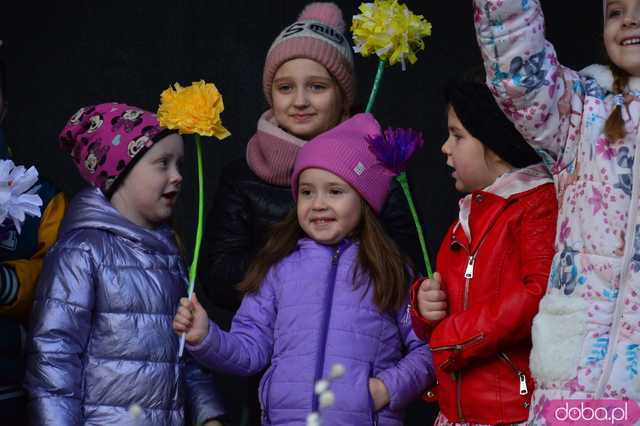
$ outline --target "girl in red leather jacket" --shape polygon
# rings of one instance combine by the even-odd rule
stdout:
[[[531,324],[545,290],[553,253],[557,211],[557,200],[551,178],[539,158],[499,109],[485,83],[484,73],[476,71],[449,85],[446,91],[448,106],[448,138],[442,147],[457,190],[468,194],[460,200],[459,218],[452,224],[439,250],[434,278],[417,280],[412,287],[411,310],[414,330],[419,337],[430,342],[438,384],[424,399],[437,399],[441,410],[435,425],[476,425],[517,424],[527,420],[533,384],[528,365],[531,342]]]

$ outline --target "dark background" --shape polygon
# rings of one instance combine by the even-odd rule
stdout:
[[[207,198],[213,195],[222,165],[243,155],[246,143],[255,130],[257,119],[266,108],[261,86],[264,57],[272,41],[286,25],[292,23],[307,2],[298,0],[254,0],[26,1],[2,0],[0,7],[0,55],[8,65],[8,87],[9,113],[6,125],[8,138],[17,163],[36,165],[41,174],[49,178],[71,196],[85,185],[70,158],[58,149],[57,135],[68,119],[79,107],[102,102],[117,101],[156,111],[160,92],[176,81],[184,85],[200,79],[215,83],[223,96],[226,110],[222,115],[223,124],[233,135],[224,141],[210,140],[204,148]],[[436,253],[440,239],[455,216],[458,197],[439,149],[446,136],[445,107],[440,93],[447,79],[481,62],[473,30],[471,0],[430,1],[408,0],[407,4],[414,13],[422,14],[433,23],[433,32],[417,63],[402,73],[399,65],[386,70],[373,112],[384,126],[411,127],[424,131],[426,146],[415,157],[409,170],[409,176],[431,252]],[[601,60],[601,0],[542,0],[547,22],[547,36],[554,44],[563,63],[575,69]],[[176,216],[177,224],[188,248],[192,248],[196,216],[196,190],[194,153],[187,137],[183,192]],[[358,82],[357,103],[365,105],[376,68],[376,58],[355,57]],[[220,377],[224,392],[238,418],[244,395],[241,389],[242,378]],[[344,0],[335,2],[342,8],[348,28],[360,2]],[[220,311],[220,322],[227,323],[229,315]],[[416,413],[408,424],[421,424]]]

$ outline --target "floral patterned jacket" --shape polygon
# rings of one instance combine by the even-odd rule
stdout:
[[[542,410],[549,400],[564,398],[577,399],[587,398],[640,399],[640,380],[638,373],[640,342],[640,240],[638,162],[633,162],[638,153],[638,127],[640,123],[640,79],[632,78],[623,98],[611,92],[613,78],[607,67],[593,66],[580,73],[560,65],[553,47],[544,37],[544,19],[539,0],[474,0],[476,30],[487,72],[488,84],[501,107],[533,147],[537,149],[552,173],[558,194],[559,210],[555,253],[547,291],[533,325],[533,348],[530,366],[537,384],[530,419],[532,424],[542,424]],[[627,136],[621,140],[608,140],[603,131],[605,123],[619,100],[624,100],[623,113]]]

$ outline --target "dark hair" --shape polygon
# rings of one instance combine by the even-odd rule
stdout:
[[[366,202],[362,199],[362,214],[359,225],[355,232],[354,239],[359,241],[358,267],[354,271],[354,283],[358,282],[357,278],[360,273],[365,273],[370,277],[374,291],[374,301],[381,312],[391,309],[396,309],[400,308],[404,300],[405,291],[410,279],[408,266],[410,263],[407,258],[401,255],[394,242],[388,238],[373,211]],[[243,280],[238,287],[243,293],[253,293],[258,291],[270,268],[294,251],[297,246],[298,240],[306,236],[299,224],[296,208],[293,208],[282,221],[272,227],[269,238],[250,266]]]
[[[505,114],[499,107],[487,85],[484,69],[476,67],[467,71],[460,77],[449,81],[445,89],[445,97],[447,104],[451,106],[467,131],[498,155],[502,159],[518,169],[540,162],[540,158],[535,151],[525,140]]]

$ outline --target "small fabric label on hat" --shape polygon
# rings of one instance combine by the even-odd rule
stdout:
[[[345,43],[345,38],[341,33],[327,25],[317,21],[304,21],[302,22],[297,22],[286,28],[282,33],[279,38],[284,39],[298,33],[311,31],[336,44],[341,45]],[[311,35],[307,33],[306,36]]]
[[[358,164],[354,167],[353,171],[359,176],[363,174],[366,168],[362,162],[358,162]]]
[[[329,44],[336,49],[349,63],[353,63],[353,56],[350,45],[344,35],[335,29],[319,21],[301,21],[293,24],[284,29],[272,44],[267,55],[278,45],[285,40],[294,38],[305,37],[323,41]]]

